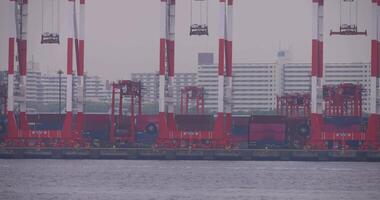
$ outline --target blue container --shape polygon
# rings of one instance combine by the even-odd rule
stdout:
[[[357,125],[361,125],[362,123],[362,118],[360,117],[340,116],[338,117],[326,117],[324,118],[324,122],[325,124],[329,124],[337,126],[346,126]]]
[[[145,133],[137,133],[136,136],[136,142],[140,144],[155,144],[157,136],[157,134]]]

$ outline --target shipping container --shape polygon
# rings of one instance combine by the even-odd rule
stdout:
[[[281,116],[252,116],[249,128],[249,142],[251,147],[266,147],[281,146],[286,144],[286,138],[285,134],[286,132],[286,128],[285,117]]]
[[[180,131],[196,132],[199,131],[213,131],[214,127],[214,119],[213,115],[203,115],[191,114],[188,114],[184,115],[176,115],[175,118],[176,124],[176,128]]]

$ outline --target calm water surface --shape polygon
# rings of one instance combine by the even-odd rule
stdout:
[[[178,199],[195,200],[211,199],[216,200],[254,199],[263,200],[281,199],[296,200],[338,199],[355,200],[380,199],[380,163],[290,162],[267,162],[195,161],[159,161],[89,160],[0,160],[0,200],[27,199],[43,200],[48,199],[69,200],[67,199],[110,200],[174,200]]]

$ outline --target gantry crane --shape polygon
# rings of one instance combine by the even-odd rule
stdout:
[[[368,131],[364,134],[361,132],[342,133],[338,132],[329,132],[324,130],[323,105],[323,39],[324,0],[312,0],[313,4],[312,33],[312,68],[311,111],[311,135],[309,143],[312,148],[321,149],[327,148],[326,140],[333,138],[335,140],[344,140],[350,138],[354,138],[363,142],[363,148],[379,148],[378,136],[380,131],[380,85],[379,80],[380,76],[379,63],[379,50],[378,52],[380,35],[379,27],[380,7],[380,0],[372,0],[373,29],[372,34],[372,43],[371,47],[372,51],[371,56],[371,88],[370,92],[371,96],[370,107],[370,115],[368,123]],[[341,35],[359,35],[351,30],[340,34]]]
[[[189,112],[189,100],[194,100],[195,102],[195,106],[196,114],[204,114],[204,93],[205,95],[204,89],[203,87],[195,86],[187,86],[181,89],[181,96],[180,113],[183,114],[188,114]]]
[[[179,145],[182,139],[188,135],[195,135],[199,143],[205,144],[204,147],[223,147],[228,144],[227,137],[231,132],[232,91],[232,27],[233,5],[233,0],[219,0],[220,8],[220,16],[219,51],[218,80],[218,106],[217,115],[213,130],[202,130],[189,132],[177,130],[174,112],[174,53],[175,31],[174,27],[175,23],[175,10],[176,0],[160,0],[161,4],[161,28],[160,51],[159,86],[159,135],[157,141],[159,145],[169,147],[175,147]],[[225,73],[226,69],[227,85],[224,85]]]
[[[324,111],[325,115],[330,116],[347,116],[362,117],[362,94],[363,90],[364,90],[360,84],[342,83],[338,85],[323,85],[323,98],[325,102]]]
[[[295,94],[286,94],[282,96],[277,96],[277,105],[276,103],[277,108],[276,110],[278,115],[286,116],[290,118],[305,117],[309,117],[310,113],[310,93],[304,94],[297,93]]]
[[[111,113],[111,117],[110,119],[111,123],[110,136],[110,140],[111,144],[115,144],[116,141],[123,143],[127,142],[131,144],[135,143],[136,139],[135,122],[136,120],[134,108],[135,106],[135,100],[137,97],[138,109],[138,117],[140,117],[142,112],[142,105],[141,82],[137,82],[128,80],[121,80],[112,84],[112,94]],[[125,118],[123,116],[123,97],[130,97],[130,116]],[[118,115],[116,120],[115,107],[116,96],[117,92],[119,95],[119,100]]]
[[[75,11],[75,0],[67,0],[70,18],[68,26],[67,51],[67,85],[66,114],[62,131],[45,131],[31,130],[28,125],[28,121],[26,113],[26,83],[27,61],[27,38],[28,0],[9,0],[10,19],[9,24],[9,37],[8,42],[9,48],[7,104],[8,132],[8,140],[17,143],[22,140],[51,138],[55,139],[72,140],[78,138],[83,129],[83,111],[84,97],[83,93],[84,83],[83,75],[84,69],[84,24],[85,0],[80,0],[79,34],[77,30],[77,21]],[[225,147],[228,143],[228,136],[231,132],[232,90],[232,32],[233,0],[219,0],[220,8],[220,23],[218,73],[218,106],[216,119],[212,131],[185,132],[177,130],[174,114],[174,51],[175,33],[174,29],[176,0],[161,0],[161,28],[159,78],[159,124],[160,128],[158,143],[164,146],[174,146],[183,137],[190,134],[196,134],[197,140],[202,141],[207,140],[207,147]],[[313,6],[312,37],[312,59],[311,116],[311,132],[310,145],[314,148],[325,148],[326,133],[323,129],[324,124],[323,117],[323,38],[324,0],[312,0]],[[379,56],[380,34],[379,28],[380,14],[380,0],[372,0],[373,27],[371,45],[371,67],[370,116],[368,122],[368,128],[363,140],[366,147],[375,148],[379,146],[378,137],[380,130],[380,65]],[[73,51],[74,45],[76,58],[78,80],[78,110],[75,129],[73,127],[72,93]],[[15,117],[14,94],[15,54],[16,48],[18,54],[20,81],[20,93],[18,97],[20,104],[19,124]],[[352,24],[344,27],[342,23],[338,35],[361,35],[365,33],[357,30],[357,26]],[[342,137],[342,134],[334,133],[327,133],[332,137]],[[354,0],[341,0],[347,2],[351,2]]]
[[[8,6],[9,14],[9,29],[8,50],[9,54],[8,61],[8,98],[7,107],[8,129],[8,134],[6,141],[12,145],[23,146],[31,144],[41,144],[43,140],[48,145],[75,145],[83,142],[81,138],[81,134],[83,130],[83,103],[84,95],[83,91],[84,85],[83,79],[84,63],[84,33],[85,11],[85,0],[79,0],[80,7],[79,14],[79,34],[76,13],[76,5],[75,0],[67,0],[68,5],[67,13],[69,17],[67,28],[68,33],[67,42],[67,73],[66,96],[66,115],[64,121],[62,130],[34,130],[29,127],[26,111],[26,86],[27,64],[27,49],[28,21],[29,13],[28,9],[29,5],[29,0],[9,0]],[[73,92],[73,80],[72,76],[73,70],[73,49],[75,43],[75,50],[78,80],[78,111],[76,117],[75,130],[73,126],[73,114],[72,110]],[[20,93],[18,97],[20,103],[19,126],[16,120],[15,115],[14,77],[15,71],[15,51],[17,48],[20,78],[19,83]]]

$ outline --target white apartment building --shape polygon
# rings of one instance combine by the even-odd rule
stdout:
[[[143,104],[151,104],[158,105],[158,100],[159,92],[158,94],[159,86],[159,81],[158,72],[154,73],[132,73],[131,76],[133,81],[141,81],[143,89],[142,92],[143,100]],[[176,101],[175,105],[179,106],[180,104],[180,93],[182,88],[186,86],[192,86],[197,85],[196,73],[175,73],[174,80],[174,84],[175,88],[174,97],[177,101]]]
[[[61,93],[61,98],[62,108],[65,108],[66,96],[66,77],[65,73],[61,74],[61,78],[58,73],[44,73],[39,70],[36,63],[29,62],[30,67],[27,72],[27,88],[26,95],[28,111],[35,111],[32,105],[41,105],[55,103],[59,103],[59,96]],[[102,79],[98,76],[91,76],[85,75],[84,79],[85,85],[84,92],[85,90],[85,102],[103,102],[107,103],[110,102],[111,96],[111,89],[109,86],[108,81]],[[73,78],[73,98],[74,106],[76,105],[77,95],[76,84],[77,86],[77,78],[75,75]],[[7,71],[1,71],[1,76],[2,82],[7,83]],[[18,94],[18,77],[16,74],[15,79],[15,96],[19,95]],[[61,89],[59,89],[59,83],[61,79]]]
[[[272,63],[256,63],[252,64],[246,63],[236,63],[233,67],[233,112],[269,111],[275,107],[276,97],[276,65]],[[217,108],[217,64],[212,64],[210,65],[200,65],[198,68],[198,85],[205,88],[205,107],[211,112],[215,112]]]
[[[309,93],[311,89],[311,63],[291,63],[286,57],[285,52],[279,52],[277,63],[235,63],[233,67],[233,113],[246,112],[269,111],[274,110],[276,106],[276,95],[295,93]],[[208,112],[215,112],[217,107],[217,64],[214,64],[213,53],[201,53],[198,57],[198,62],[197,73],[176,73],[174,81],[175,87],[174,97],[176,100],[177,109],[180,104],[180,91],[182,87],[196,85],[205,87],[205,107]],[[370,63],[326,63],[324,69],[324,84],[355,83],[362,84],[365,90],[363,97],[363,112],[369,112]],[[59,101],[59,75],[56,73],[41,73],[35,65],[36,64],[30,63],[27,78],[27,104],[40,103],[47,104]],[[85,100],[95,102],[110,102],[111,94],[111,88],[108,81],[103,80],[100,76],[85,76]],[[143,86],[143,104],[150,105],[158,107],[158,91],[159,85],[158,76],[158,72],[154,73],[132,73],[132,81],[141,81]],[[66,98],[66,76],[62,73],[61,80],[61,96],[63,106]],[[6,71],[1,71],[0,78],[2,82],[7,83],[7,78]],[[76,90],[76,77],[74,76],[73,86],[74,98],[74,103],[77,97]],[[16,75],[15,77],[15,85],[18,81]],[[17,87],[15,87],[15,93],[17,93]]]
[[[369,112],[370,102],[370,92],[369,94],[370,86],[370,79],[371,67],[370,63],[328,63],[325,67],[325,75],[324,84],[333,84],[333,85],[341,83],[347,83],[360,84],[364,87],[363,96],[363,112]]]
[[[62,74],[61,77],[57,74],[41,74],[37,80],[38,84],[34,85],[28,84],[36,79],[36,78],[28,76],[31,73],[28,73],[27,80],[27,85],[28,89],[27,94],[27,101],[32,101],[35,99],[29,98],[28,94],[32,94],[37,93],[39,94],[38,102],[47,103],[53,103],[59,101],[59,95],[61,92],[61,100],[64,101],[66,100],[66,78],[65,74]],[[91,76],[85,75],[84,78],[85,85],[84,89],[85,97],[85,101],[90,102],[109,102],[111,97],[111,90],[108,81],[103,80],[98,76]],[[77,77],[73,75],[73,93],[74,103],[76,100],[78,95],[77,92]],[[59,83],[61,79],[61,87]]]
[[[360,84],[364,87],[363,98],[363,111],[368,113],[369,109],[369,100],[370,78],[370,71],[371,71],[369,63],[326,63],[324,67],[324,84],[335,85],[342,83],[347,83]],[[284,94],[291,93],[309,93],[311,90],[311,63],[288,63],[283,65],[283,78],[282,89]]]
[[[158,106],[158,100],[159,92],[158,94],[159,88],[159,82],[158,73],[132,73],[131,76],[131,80],[134,81],[141,81],[142,87],[143,87],[142,91],[143,99],[143,104],[157,104]]]
[[[284,52],[279,52],[277,63],[249,63],[241,64],[239,63],[233,64],[233,112],[243,112],[266,111],[274,110],[276,106],[276,95],[295,93],[310,93],[311,89],[311,63],[290,63],[285,57]],[[369,112],[369,95],[368,91],[370,87],[370,63],[326,63],[324,69],[324,84],[332,84],[347,83],[362,84],[365,90],[363,97],[363,112]],[[205,61],[204,57],[212,57],[212,55],[204,55],[197,57],[204,60],[198,60],[198,85],[202,86],[206,89],[205,105],[210,111],[215,112],[217,107],[217,64],[215,64],[209,59]]]
[[[287,64],[282,65],[282,82],[281,87],[282,91],[279,95],[283,94],[302,93],[310,93],[311,91],[311,66],[310,64],[298,63],[285,63]]]
[[[277,79],[281,80],[280,75],[276,69],[278,65],[275,63],[235,63],[233,66],[233,87],[232,91],[233,95],[233,113],[240,112],[267,111],[273,110],[275,107],[278,90]],[[197,79],[198,85],[205,88],[205,108],[210,112],[216,112],[217,108],[217,79],[218,75],[217,71],[218,67],[214,62],[213,55],[212,53],[200,53],[198,56],[198,64]]]

